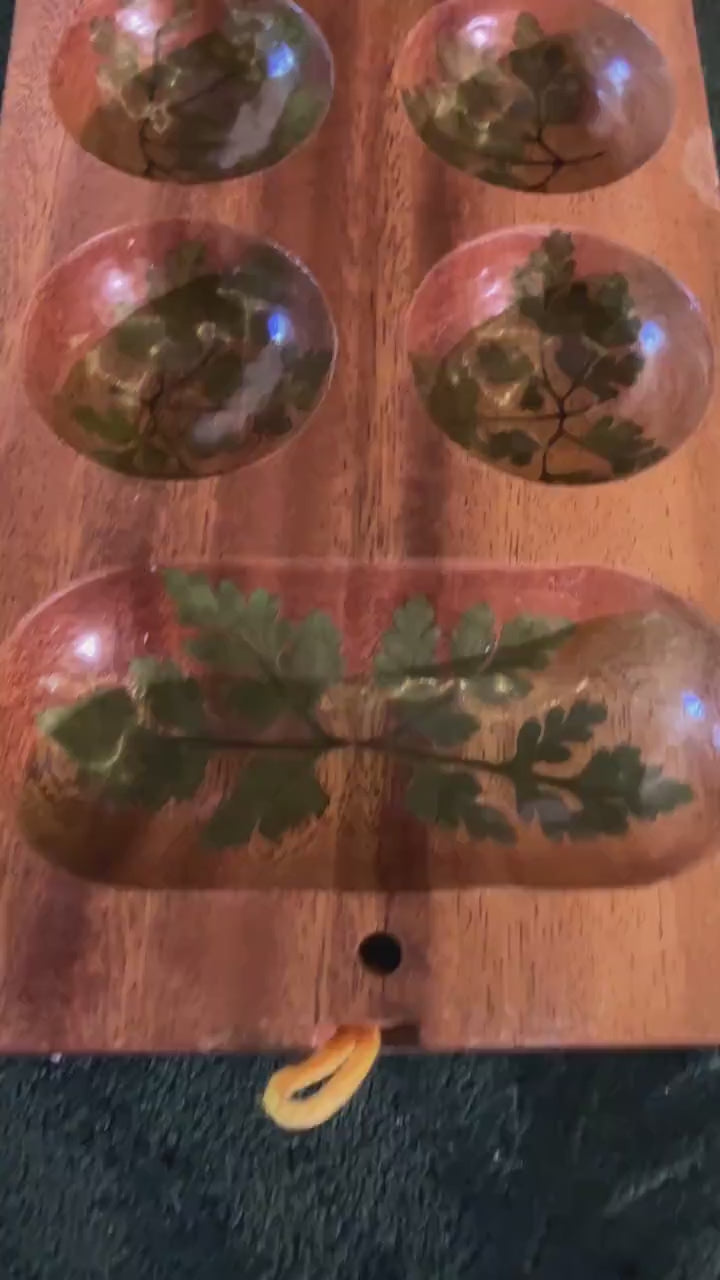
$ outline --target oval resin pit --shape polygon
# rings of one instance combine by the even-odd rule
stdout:
[[[160,181],[203,183],[244,176],[270,167],[297,149],[318,127],[327,111],[334,90],[331,52],[317,26],[297,5],[279,0],[260,0],[227,4],[219,0],[117,0],[87,9],[63,39],[51,72],[51,97],[62,123],[82,148],[108,164],[127,173]]]
[[[428,148],[454,167],[493,184],[525,192],[554,193],[581,191],[603,186],[637,170],[660,148],[671,126],[674,99],[668,71],[657,46],[630,19],[596,0],[534,0],[525,7],[516,0],[450,0],[429,10],[409,36],[398,63],[396,77],[410,121]]]
[[[126,475],[168,480],[197,478],[232,470],[269,455],[297,433],[322,396],[334,360],[335,334],[327,307],[315,281],[297,262],[273,245],[212,224],[176,221],[123,228],[101,235],[61,262],[42,282],[35,297],[26,329],[25,382],[32,404],[61,439],[99,463]]]
[[[714,378],[711,340],[696,301],[656,263],[612,242],[580,232],[537,226],[500,231],[460,247],[441,260],[422,283],[410,307],[406,341],[417,390],[435,424],[466,451],[508,472],[548,484],[588,485],[630,476],[662,460],[691,434],[707,408]]]
[[[720,836],[718,665],[720,634],[692,609],[650,584],[599,567],[546,571],[422,563],[393,567],[272,561],[219,568],[117,571],[94,577],[53,598],[26,619],[0,650],[0,732],[7,769],[2,777],[3,797],[26,842],[52,862],[91,880],[153,888],[342,888],[402,890],[500,883],[557,886],[627,885],[653,881],[715,852]]]

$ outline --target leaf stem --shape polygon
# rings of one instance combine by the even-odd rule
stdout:
[[[149,109],[154,103],[160,84],[159,76],[160,60],[160,47],[166,28],[170,24],[166,23],[159,26],[154,36],[153,45],[152,60],[148,78],[148,87],[147,108],[140,123],[138,131],[138,145],[145,164],[142,176],[151,177],[156,166],[147,149],[149,143],[148,130],[152,123],[152,117]]]
[[[545,355],[543,343],[541,341],[539,354],[541,369],[541,379],[543,384],[551,397],[559,407],[561,398],[559,394],[555,389],[550,378],[545,359]],[[550,415],[555,418],[558,415]]]
[[[581,388],[588,375],[598,362],[601,357],[596,355],[591,358],[580,373],[575,376],[570,385],[563,395],[559,395],[554,389],[548,375],[544,358],[544,353],[542,345],[540,355],[544,383],[557,404],[558,410],[556,417],[557,427],[555,431],[546,443],[543,449],[541,473],[539,479],[547,483],[554,479],[549,470],[549,455],[552,448],[564,437],[569,435],[565,425],[570,418],[584,415],[588,410],[568,411],[566,406],[568,401],[575,392]],[[575,441],[576,436],[569,437]]]
[[[541,113],[537,135],[529,140],[542,148],[553,163],[555,172],[565,164],[563,157],[547,142],[545,135],[546,123],[542,121]]]
[[[548,143],[546,136],[547,123],[543,120],[541,103],[537,101],[538,119],[537,133],[524,140],[531,144],[539,146],[546,153],[547,159],[524,159],[516,162],[519,167],[537,167],[544,166],[549,167],[550,172],[538,183],[528,184],[524,189],[529,192],[546,191],[552,181],[562,169],[592,162],[605,156],[606,151],[602,150],[586,155],[569,158],[565,158]]]
[[[398,679],[398,687],[406,680],[429,679],[435,680],[471,678],[475,676],[507,671],[526,664],[527,657],[537,651],[538,640],[508,646],[498,643],[485,654],[453,658],[432,664],[418,666],[406,671]],[[575,631],[574,623],[568,623],[544,639],[546,644],[551,640],[554,648]],[[367,675],[349,675],[344,678],[344,684],[357,684],[367,681]],[[393,686],[388,686],[388,694],[391,698]]]
[[[199,735],[182,736],[181,741],[190,746],[196,746],[204,750],[257,752],[289,755],[308,752],[314,754],[345,750],[371,753],[410,763],[434,762],[441,766],[463,768],[505,778],[511,782],[519,773],[537,783],[576,794],[578,789],[578,775],[568,777],[538,773],[530,769],[521,770],[516,767],[516,755],[507,760],[495,761],[486,758],[449,754],[394,742],[391,737],[375,736],[357,739],[325,734],[324,741],[320,744],[303,740],[275,742],[270,740],[237,738],[217,739]]]
[[[562,164],[563,167],[570,167],[587,163],[602,158],[607,154],[604,150],[601,150],[587,155],[563,159]]]
[[[163,370],[158,370],[158,385],[148,398],[139,402],[139,411],[148,415],[145,424],[138,421],[138,442],[149,443],[161,452],[168,454],[168,447],[173,450],[175,442],[166,439],[156,416],[164,397],[172,398],[177,391],[191,382],[222,348],[222,344],[218,347],[212,343],[192,368],[187,370],[171,383]],[[120,452],[118,457],[130,453],[132,463],[136,466],[137,445],[131,444],[129,448]]]
[[[561,408],[557,418],[557,427],[545,445],[542,454],[542,462],[541,473],[539,479],[547,483],[551,478],[548,465],[549,459],[549,454],[554,445],[560,441],[566,433],[565,428],[566,415],[563,408]]]
[[[211,95],[228,84],[234,83],[236,79],[234,72],[223,72],[215,81],[194,92],[186,97],[179,98],[171,103],[173,112],[176,116],[181,117],[185,108],[196,103],[205,97]]]
[[[536,414],[529,411],[522,415],[515,415],[481,416],[478,420],[478,427],[485,421],[494,424],[517,423],[528,425],[539,423],[549,423],[557,421],[558,413]],[[583,409],[566,412],[565,421],[584,416],[589,410]]]
[[[261,673],[286,702],[289,709],[294,712],[307,727],[316,743],[322,746],[330,746],[333,740],[307,706],[304,701],[293,696],[293,687],[285,680],[280,672],[272,662],[268,662],[262,653],[248,640],[247,636],[243,636],[243,641],[247,647],[252,652]],[[240,746],[246,747],[247,743]]]

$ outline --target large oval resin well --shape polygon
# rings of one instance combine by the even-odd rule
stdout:
[[[25,620],[0,650],[0,727],[4,801],[26,842],[55,864],[91,880],[158,888],[284,887],[421,889],[502,883],[555,886],[626,885],[651,881],[715,853],[720,842],[718,632],[684,603],[645,582],[603,569],[517,570],[423,563],[392,567],[295,561],[192,570],[116,571],[87,580],[50,600]]]
[[[630,476],[660,461],[687,439],[704,415],[713,385],[713,353],[709,334],[695,299],[657,263],[613,242],[581,232],[530,226],[496,232],[456,249],[440,261],[421,284],[408,312],[407,345],[416,387],[431,418],[447,436],[470,453],[508,472],[548,484],[594,484]]]
[[[673,112],[673,94],[668,70],[656,45],[627,17],[597,0],[530,0],[526,7],[514,0],[450,0],[429,10],[409,35],[395,73],[411,123],[428,148],[454,167],[484,181],[520,191],[552,194],[587,190],[608,184],[635,171],[659,149],[670,128]]]
[[[175,221],[127,227],[101,235],[62,261],[39,285],[28,320],[24,363],[26,389],[34,407],[62,440],[101,464],[126,475],[162,479],[191,479],[229,471],[267,456],[296,434],[321,399],[336,351],[333,325],[318,286],[302,266],[277,247],[213,224]]]
[[[300,146],[318,128],[330,104],[333,86],[332,60],[327,44],[314,22],[297,6],[284,0],[247,0],[236,4],[215,0],[110,0],[85,10],[63,38],[51,72],[51,96],[62,123],[83,149],[121,171],[155,180],[185,183],[209,182],[249,175],[275,164]]]

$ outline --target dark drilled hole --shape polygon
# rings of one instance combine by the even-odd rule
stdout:
[[[390,934],[382,932],[377,932],[367,936],[360,944],[358,951],[359,958],[364,967],[375,974],[386,975],[393,973],[397,970],[402,960],[402,948],[397,938]]]

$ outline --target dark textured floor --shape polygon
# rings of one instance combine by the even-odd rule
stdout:
[[[0,1280],[367,1280],[720,1280],[720,1053],[384,1059],[364,1092],[342,1116],[314,1135],[288,1138],[264,1122],[255,1102],[272,1065],[261,1059],[94,1060],[58,1063],[0,1059]],[[696,0],[716,135],[720,128],[720,0]],[[10,25],[10,0],[0,0],[0,60]]]
[[[383,1060],[361,1099],[325,1128],[307,1136],[288,1137],[268,1126],[255,1105],[270,1064],[256,1059],[7,1063],[0,1073],[0,1274],[8,1280],[381,1280],[715,1280],[720,1270],[720,1055],[664,1054],[619,1058],[613,1055]]]

